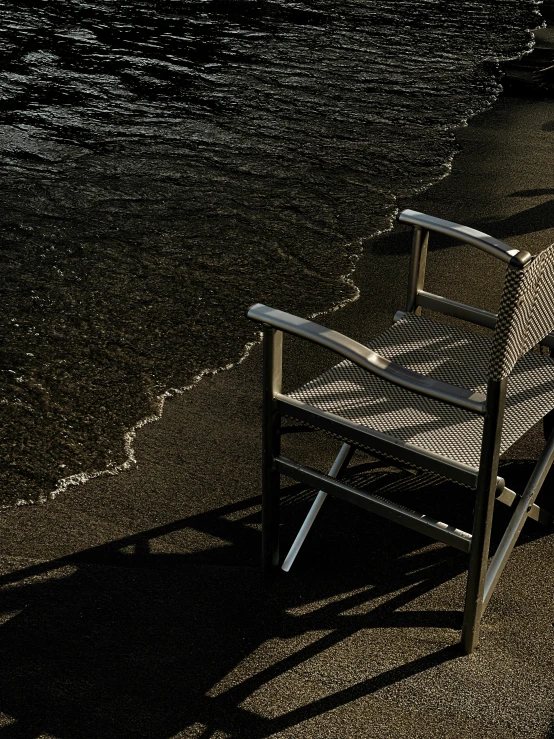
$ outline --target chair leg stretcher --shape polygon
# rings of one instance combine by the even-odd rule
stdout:
[[[328,494],[323,491],[319,491],[282,565],[282,570],[289,571],[318,513]],[[350,445],[345,443],[341,448],[328,474],[329,477],[334,478],[338,477],[347,466],[353,456],[354,450]]]

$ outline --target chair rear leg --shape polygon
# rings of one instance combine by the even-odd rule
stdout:
[[[320,509],[327,496],[325,492],[319,491],[282,565],[282,569],[287,573],[293,564],[298,553],[303,544]],[[328,474],[329,477],[338,478],[348,465],[354,453],[355,449],[345,442],[341,448]]]

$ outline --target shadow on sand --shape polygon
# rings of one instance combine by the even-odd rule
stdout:
[[[476,229],[502,240],[549,229],[553,227],[554,203],[551,197],[544,201],[504,218],[489,218],[467,224]],[[402,239],[402,249],[407,250],[409,246],[408,227],[399,226],[392,231],[372,241],[370,249],[373,253],[383,255],[399,253],[399,239]],[[429,243],[430,252],[456,247],[459,243],[438,234],[434,234]],[[554,193],[552,189],[519,191],[511,193],[510,197],[534,197],[550,195]]]
[[[251,499],[178,521],[51,562],[21,567],[1,576],[3,623],[0,627],[0,711],[14,720],[0,727],[0,739],[35,739],[44,735],[64,739],[148,737],[267,737],[461,656],[458,645],[461,611],[409,607],[415,600],[457,577],[463,594],[464,554],[432,543],[418,535],[364,515],[351,516],[351,508],[335,500],[291,573],[264,583],[256,566],[259,537],[259,499]],[[368,669],[348,684],[330,680],[317,696],[305,690],[306,680],[293,680],[293,697],[270,685],[328,655],[347,639],[353,639]],[[372,629],[440,629],[442,635],[412,644],[392,668],[372,667]],[[198,554],[176,555],[150,553],[154,540],[186,528],[227,540],[228,546]],[[304,514],[311,496],[297,486],[284,491],[288,539]],[[371,472],[374,482],[400,501],[405,494],[397,491],[407,473],[380,470],[371,463],[354,469],[359,478]],[[427,476],[408,491],[423,505],[444,491]],[[233,549],[247,547],[249,562],[231,565]],[[460,496],[457,505],[462,518],[470,515],[470,501]],[[513,465],[516,475],[529,473],[530,465]],[[252,702],[252,695],[265,691],[265,703]]]

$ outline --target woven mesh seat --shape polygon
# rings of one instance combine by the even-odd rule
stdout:
[[[478,644],[481,618],[527,518],[551,525],[554,518],[534,502],[554,461],[554,434],[552,430],[523,492],[509,490],[499,475],[499,457],[540,420],[545,418],[545,430],[554,420],[554,360],[535,349],[539,343],[554,353],[554,244],[534,257],[470,228],[412,211],[402,211],[398,220],[414,227],[405,312],[395,315],[395,324],[365,345],[313,322],[257,303],[248,312],[248,317],[261,323],[264,331],[262,498],[262,563],[267,573],[279,566],[279,503],[281,474],[320,491],[281,567],[289,570],[327,495],[332,495],[467,553],[469,557],[462,637],[464,649],[470,654]],[[357,449],[395,460],[401,466],[424,469],[472,489],[475,498],[471,533],[400,505],[383,494],[359,489],[340,478]],[[507,264],[502,297],[497,314],[424,291],[428,238],[435,231],[488,253]],[[282,332],[322,346],[340,357],[340,363],[294,392],[282,393]],[[344,443],[327,474],[281,454],[282,416],[325,432]],[[489,565],[489,551],[495,503],[516,507]],[[428,309],[492,331],[492,338],[421,316]]]
[[[372,429],[473,467],[477,473],[480,459],[483,418],[467,411],[415,393],[386,381],[345,360],[287,396],[347,419],[361,426]],[[369,343],[369,347],[385,358],[426,376],[483,393],[487,387],[487,369],[492,347],[491,339],[419,316],[408,314]],[[549,357],[530,352],[519,359],[509,378],[500,454],[504,452],[554,407],[554,362]]]

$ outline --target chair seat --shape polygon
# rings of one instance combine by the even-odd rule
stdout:
[[[372,430],[475,469],[476,474],[480,458],[483,417],[391,384],[347,361],[343,361],[297,390],[286,395],[290,398],[343,418],[361,427]],[[366,345],[386,358],[402,366],[435,379],[486,394],[488,364],[493,342],[485,337],[419,316],[407,315]],[[505,417],[500,453],[505,452],[549,411],[554,408],[554,360],[531,351],[518,360],[508,382]]]

